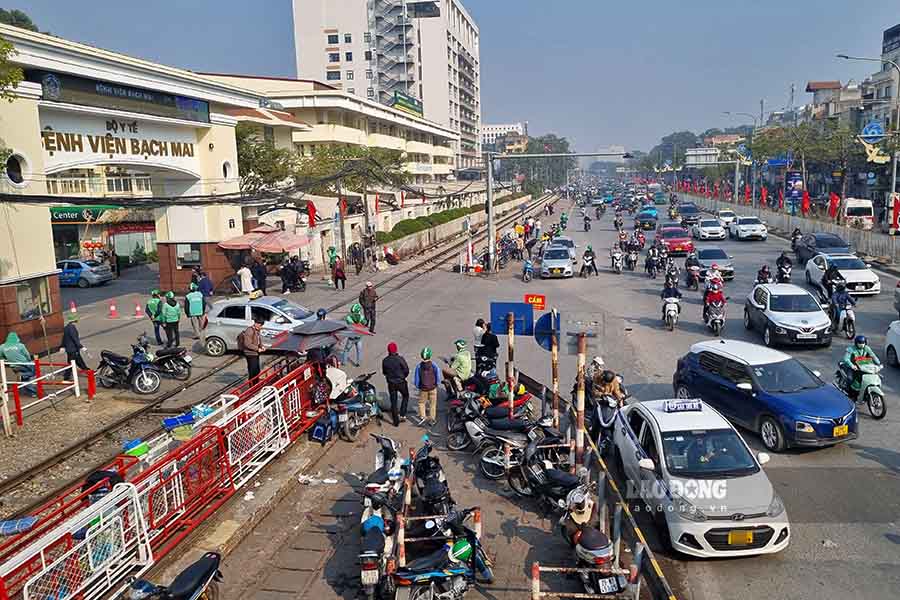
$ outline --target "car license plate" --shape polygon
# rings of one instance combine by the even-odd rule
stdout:
[[[842,437],[848,435],[849,431],[849,426],[845,424],[846,425],[835,426],[833,429],[833,437]]]
[[[810,334],[798,334],[796,335],[797,339],[816,339],[816,334],[812,333]]]
[[[610,577],[597,580],[601,594],[619,593],[619,587],[617,581],[615,577]]]
[[[192,357],[189,355],[185,355],[183,358],[185,362],[189,363],[192,362]]]
[[[361,570],[361,583],[364,585],[376,585],[379,580],[379,574],[378,570]]]
[[[338,421],[340,422],[344,422],[348,421],[348,414],[346,413],[339,413],[338,417]]]
[[[728,532],[728,546],[742,546],[751,545],[753,542],[753,530],[736,530]]]
[[[561,269],[555,268],[556,269],[552,269],[552,273],[554,274],[558,274],[561,273]]]

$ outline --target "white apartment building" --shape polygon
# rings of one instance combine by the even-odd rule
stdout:
[[[498,138],[506,136],[510,134],[527,135],[527,123],[519,123],[490,125],[483,125],[481,129],[481,144],[488,145],[494,144]]]
[[[479,41],[478,27],[459,0],[293,0],[294,30],[298,78],[324,81],[346,92],[391,106],[399,102],[398,107],[450,128],[461,138],[453,144],[457,169],[475,168],[481,164],[481,125]]]
[[[868,78],[866,84],[874,90],[874,102],[870,102],[871,112],[871,117],[881,121],[887,129],[894,129],[897,125],[896,120],[900,119],[897,90],[900,76],[895,68],[889,63],[884,63],[879,71]],[[881,58],[900,64],[900,23],[884,31],[883,34]]]

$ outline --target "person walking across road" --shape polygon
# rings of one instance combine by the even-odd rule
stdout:
[[[379,297],[372,282],[366,282],[364,290],[359,294],[359,302],[363,308],[365,319],[368,324],[370,333],[375,333],[376,313],[376,303]]]
[[[256,318],[251,325],[239,334],[237,341],[238,347],[246,359],[247,366],[248,382],[259,376],[260,370],[260,365],[259,354],[265,351],[260,332],[264,323],[261,318]]]
[[[426,423],[426,408],[428,413],[428,424],[433,427],[436,423],[437,399],[437,391],[441,381],[441,370],[432,359],[432,351],[430,347],[424,347],[421,352],[421,361],[417,366],[414,373],[414,385],[419,393],[418,410],[420,425]]]
[[[336,291],[339,288],[344,291],[346,284],[346,278],[344,260],[339,256],[337,256],[332,271],[332,278],[334,281]]]
[[[382,360],[382,372],[386,379],[391,406],[391,411],[394,427],[399,426],[400,421],[405,421],[409,398],[407,379],[409,372],[409,368],[404,358],[398,354],[398,345],[394,342],[390,342],[387,347],[388,355]],[[398,408],[398,394],[402,397],[402,402]]]
[[[67,317],[67,323],[63,330],[62,346],[67,358],[67,363],[75,362],[78,369],[89,370],[80,352],[85,348],[81,343],[79,333],[75,323],[79,321],[78,314],[69,314]]]
[[[155,289],[151,291],[151,297],[146,304],[145,309],[146,316],[150,319],[153,324],[155,337],[157,345],[162,346],[164,343],[161,336],[161,328],[162,324],[160,316],[162,302],[159,290]]]
[[[172,348],[180,346],[180,339],[179,326],[182,313],[181,308],[175,299],[174,292],[170,291],[165,294],[166,301],[161,305],[161,320],[164,325],[166,336],[165,348]]]
[[[195,339],[201,339],[205,344],[204,324],[203,323],[206,306],[204,295],[199,290],[197,284],[193,283],[190,286],[190,292],[185,296],[184,305],[184,312],[189,318]]]

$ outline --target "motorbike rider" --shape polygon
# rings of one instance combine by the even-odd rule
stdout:
[[[467,347],[466,341],[462,339],[457,339],[454,343],[456,352],[449,361],[449,368],[442,368],[442,375],[452,380],[457,391],[462,390],[462,383],[471,377],[473,372],[473,363],[472,356]]]
[[[690,286],[691,280],[691,271],[692,267],[700,268],[701,266],[699,260],[695,251],[690,251],[685,259],[684,268],[687,282]]]
[[[617,237],[617,241],[619,248],[624,248],[627,242],[627,234],[624,230],[620,230]]]
[[[597,506],[590,493],[582,488],[577,488],[568,494],[566,512],[561,518],[559,522],[564,538],[573,543],[580,531],[587,529],[600,529],[604,525],[601,521]]]
[[[849,306],[855,306],[856,301],[847,290],[844,281],[839,281],[835,286],[835,290],[830,299],[831,300],[832,320],[838,329],[843,325],[839,321],[842,311]]]
[[[670,262],[667,268],[665,275],[665,285],[677,288],[679,280],[679,272],[677,266],[672,262]]]
[[[619,383],[619,379],[616,375],[614,371],[607,369],[596,369],[592,378],[591,393],[591,397],[595,403],[605,396],[609,396],[613,398],[617,405],[616,409],[621,408],[624,404],[626,395]],[[596,442],[601,436],[602,432],[604,440],[611,436],[611,430],[604,431],[598,419],[592,419],[591,429],[588,433]],[[615,410],[601,404],[601,412],[606,420],[612,418],[608,411]]]
[[[676,283],[670,283],[668,276],[660,295],[662,301],[661,316],[664,321],[665,319],[665,310],[666,300],[670,298],[676,298],[680,299],[683,297],[681,292],[678,289]],[[681,306],[679,302],[678,307],[678,313],[681,314]]]
[[[836,282],[845,280],[834,263],[832,262],[828,267],[823,275],[821,282],[822,286],[826,292],[827,297],[830,297],[834,294]]]
[[[716,303],[721,303],[723,304],[727,301],[724,295],[723,286],[718,281],[713,280],[708,287],[704,297],[703,316],[703,321],[706,322],[708,316],[709,306]]]
[[[776,266],[779,268],[786,267],[784,266],[792,267],[793,265],[792,261],[788,255],[787,251],[783,251],[779,257],[776,261]]]
[[[846,351],[840,367],[851,381],[851,389],[858,390],[861,380],[861,372],[857,364],[857,362],[870,360],[877,365],[882,364],[877,356],[867,343],[867,338],[863,335],[857,335],[854,339],[853,345],[849,346]]]
[[[756,278],[756,283],[767,283],[771,282],[772,278],[768,265],[764,264],[758,271]]]
[[[583,217],[584,230],[588,230],[590,228],[591,220],[590,216],[586,214]]]
[[[617,214],[614,220],[614,227],[618,230],[622,229],[624,223],[623,219],[620,214],[617,213]]]
[[[802,237],[802,233],[799,227],[798,227],[793,230],[791,237],[791,241],[792,249],[796,250],[796,246],[799,241]]]
[[[579,275],[583,276],[586,269],[589,275],[592,271],[599,276],[599,272],[596,265],[596,257],[591,245],[588,245],[582,257],[582,264]]]

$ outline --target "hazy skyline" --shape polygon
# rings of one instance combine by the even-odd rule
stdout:
[[[759,98],[766,99],[766,112],[786,106],[791,82],[796,85],[795,105],[802,105],[812,97],[803,91],[808,80],[861,80],[876,70],[877,64],[836,60],[835,53],[878,57],[883,30],[900,22],[900,11],[894,3],[875,0],[848,2],[797,0],[790,2],[729,3],[695,0],[689,3],[655,2],[620,2],[613,5],[592,0],[568,0],[552,3],[541,0],[462,0],[479,25],[481,36],[482,102],[484,124],[528,120],[531,135],[553,132],[571,139],[578,150],[588,151],[613,144],[646,151],[670,131],[732,126],[751,120],[725,117],[722,111],[759,113]],[[26,11],[41,29],[69,39],[174,66],[197,70],[294,77],[295,71],[291,0],[250,3],[225,0],[135,2],[130,0],[81,0],[77,2],[31,0],[3,6]]]

